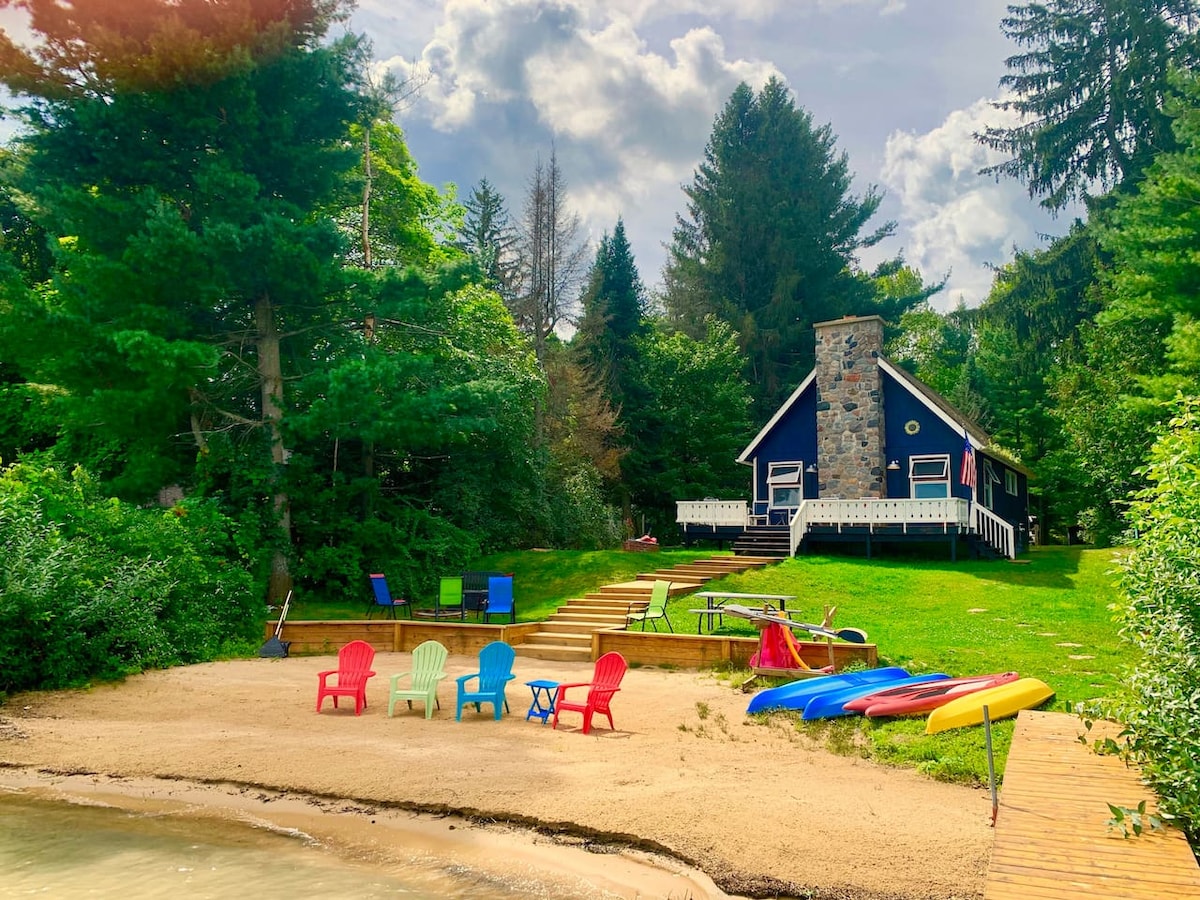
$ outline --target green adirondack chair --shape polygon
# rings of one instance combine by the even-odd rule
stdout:
[[[414,699],[424,701],[425,719],[431,719],[434,704],[440,709],[437,693],[438,683],[448,675],[444,669],[449,650],[436,640],[428,640],[414,648],[412,655],[412,670],[392,675],[389,698],[388,715],[392,717],[397,700],[406,700],[410,710]],[[402,688],[401,684],[404,679],[408,679],[408,688]]]
[[[635,622],[640,621],[644,632],[646,622],[650,621],[655,631],[657,631],[657,621],[661,619],[666,625],[669,631],[673,632],[673,628],[666,612],[666,606],[669,594],[670,581],[655,580],[648,607],[641,608],[639,604],[630,604],[626,617],[626,627]]]

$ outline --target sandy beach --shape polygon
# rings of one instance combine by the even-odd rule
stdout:
[[[613,704],[615,732],[601,719],[585,737],[578,714],[564,713],[557,730],[524,718],[530,699],[527,680],[587,681],[591,666],[517,658],[509,694],[511,713],[498,722],[469,708],[454,721],[454,676],[475,671],[475,658],[452,657],[433,720],[401,703],[392,719],[386,715],[389,675],[408,669],[408,654],[380,653],[368,689],[369,707],[357,718],[350,703],[315,713],[317,671],[334,667],[334,657],[236,660],[146,673],[111,686],[13,696],[0,710],[0,789],[125,798],[125,802],[172,804],[269,819],[280,826],[312,829],[353,847],[420,843],[430,857],[512,871],[544,867],[614,896],[698,898],[735,896],[899,900],[962,900],[981,897],[991,839],[988,793],[816,749],[789,727],[761,723],[744,715],[748,697],[708,673],[641,668],[629,671]]]

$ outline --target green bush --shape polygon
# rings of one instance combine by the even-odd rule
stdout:
[[[245,649],[257,639],[265,611],[246,566],[234,547],[231,524],[207,502],[185,503],[168,510],[138,508],[101,495],[87,474],[78,469],[68,476],[56,469],[20,464],[0,472],[0,692],[79,685],[93,679],[112,679],[147,668],[201,661]]]
[[[1146,474],[1150,486],[1138,494],[1129,515],[1137,537],[1122,566],[1120,585],[1124,598],[1120,608],[1122,635],[1141,651],[1141,659],[1132,672],[1129,684],[1133,696],[1117,711],[1128,728],[1130,745],[1162,800],[1162,811],[1175,816],[1194,844],[1200,836],[1200,656],[1196,651],[1200,630],[1200,434],[1198,418],[1200,399],[1180,399],[1168,429],[1153,446]]]

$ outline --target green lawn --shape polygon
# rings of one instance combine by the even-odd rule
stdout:
[[[901,665],[913,671],[944,671],[953,676],[1011,670],[1041,678],[1055,688],[1061,701],[1083,701],[1105,695],[1114,687],[1129,650],[1119,642],[1109,606],[1116,600],[1112,572],[1117,551],[1045,546],[1025,555],[1022,562],[934,561],[805,556],[721,579],[719,586],[730,591],[797,595],[789,605],[809,621],[820,621],[825,605],[838,607],[834,626],[863,628],[879,649],[881,663]],[[518,621],[541,620],[567,601],[609,583],[629,580],[643,572],[710,555],[696,551],[666,550],[651,554],[616,551],[529,551],[498,554],[474,561],[471,568],[513,572]],[[340,601],[296,600],[288,617],[296,619],[361,618],[370,609],[365,578],[361,597]],[[667,612],[677,632],[695,633],[694,598],[684,595],[671,600]],[[756,635],[751,623],[728,617],[720,633]],[[433,606],[433,596],[415,602]]]
[[[709,586],[740,592],[797,595],[787,606],[809,621],[820,621],[825,606],[838,606],[835,627],[861,627],[879,648],[880,664],[902,665],[914,673],[941,671],[956,676],[1012,670],[1044,680],[1058,692],[1051,708],[1066,709],[1116,693],[1131,651],[1118,637],[1110,606],[1117,600],[1113,572],[1119,551],[1045,546],[1024,555],[1021,561],[936,561],[805,556],[726,578]],[[664,550],[656,553],[532,551],[498,554],[474,561],[470,568],[513,572],[519,621],[543,619],[562,604],[604,584],[628,580],[641,573],[710,555],[704,551]],[[981,784],[987,773],[981,728],[968,728],[925,737],[923,719],[872,720],[858,717],[795,725],[800,732],[834,750],[917,768],[937,778]],[[368,596],[365,583],[361,597],[332,603],[300,599],[289,616],[296,618],[344,618],[365,616]],[[695,599],[686,595],[671,600],[667,612],[677,633],[696,633]],[[996,723],[994,740],[1001,772],[1012,732],[1012,720]],[[751,623],[727,617],[721,633],[756,635]],[[738,684],[749,673],[731,673],[730,685]],[[434,599],[417,597],[418,607]]]

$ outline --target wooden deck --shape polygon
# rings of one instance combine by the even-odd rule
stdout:
[[[1098,756],[1091,748],[1092,741],[1105,735],[1115,737],[1119,729],[1108,723],[1096,723],[1085,746],[1077,740],[1085,730],[1077,716],[1024,710],[1018,718],[1001,790],[994,845],[985,887],[985,900],[1109,900],[1161,900],[1200,897],[1200,869],[1181,831],[1169,827],[1126,839],[1106,824],[1112,816],[1107,804],[1134,809],[1145,799],[1148,811],[1154,810],[1154,794],[1140,781],[1138,771],[1115,756]]]

